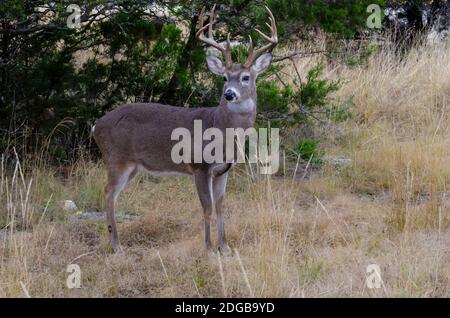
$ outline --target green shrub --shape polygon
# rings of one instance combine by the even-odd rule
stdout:
[[[289,105],[292,95],[292,89],[289,85],[283,88],[279,88],[276,82],[272,80],[263,80],[258,83],[257,87],[258,103],[258,112],[270,112],[285,113],[289,111]]]
[[[71,157],[77,145],[89,143],[90,126],[101,115],[124,102],[156,102],[192,107],[217,105],[223,83],[222,79],[206,71],[204,46],[194,37],[199,11],[205,5],[204,1],[173,2],[155,1],[168,15],[158,18],[148,12],[148,0],[127,0],[101,1],[63,0],[49,6],[52,14],[47,14],[45,10],[35,11],[36,6],[46,5],[46,1],[9,0],[0,2],[0,13],[3,31],[0,37],[1,74],[0,79],[0,132],[18,132],[20,127],[26,127],[33,138],[42,139],[60,122],[68,118],[73,121],[73,125],[60,134],[54,134],[55,157],[62,162]],[[349,114],[329,97],[339,88],[339,83],[321,78],[323,69],[320,65],[310,70],[306,79],[290,85],[280,84],[275,76],[282,66],[278,64],[271,67],[257,82],[259,123],[270,120],[272,127],[309,124],[314,118],[341,120]],[[368,3],[384,4],[384,0],[345,1],[307,0],[292,1],[280,0],[268,0],[266,4],[270,7],[277,21],[280,43],[309,34],[311,29],[304,26],[319,26],[326,31],[349,36],[365,28],[364,23],[368,15],[365,11]],[[266,43],[255,31],[255,26],[267,33],[269,29],[263,24],[268,21],[267,13],[260,1],[223,1],[217,8],[222,27],[215,29],[215,38],[222,42],[230,31],[232,39],[245,40],[249,34],[257,47]],[[92,6],[105,2],[114,7],[107,19],[92,23],[83,23],[80,29],[66,28],[66,21],[69,15],[66,9],[68,4],[80,4],[83,18],[94,19]],[[246,45],[233,48],[234,62],[243,62],[247,56]],[[14,137],[2,133],[0,140],[1,148]],[[29,147],[36,145],[36,140],[29,139]],[[367,55],[376,48],[368,47]]]
[[[297,144],[292,151],[298,157],[299,155],[301,159],[306,161],[310,161],[312,165],[318,165],[322,163],[325,153],[324,151],[319,149],[318,147],[319,143],[319,141],[315,140],[310,140],[306,139]]]

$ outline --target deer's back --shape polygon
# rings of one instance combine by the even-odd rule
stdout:
[[[109,163],[132,161],[143,165],[148,169],[165,170],[173,167],[154,167],[154,165],[168,165],[172,164],[171,155],[171,148],[179,141],[171,139],[172,131],[176,128],[182,127],[190,130],[193,137],[194,120],[198,119],[202,120],[203,129],[213,126],[215,108],[186,108],[150,103],[148,104],[129,104],[120,106],[97,120],[95,124],[94,137],[103,155],[104,160]]]

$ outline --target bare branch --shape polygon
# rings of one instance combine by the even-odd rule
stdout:
[[[273,63],[278,62],[284,61],[284,60],[299,56],[303,57],[318,54],[327,54],[334,53],[323,50],[318,50],[320,51],[303,52],[305,51],[295,51],[283,56],[275,57],[274,57],[272,61]],[[340,52],[333,52],[335,53],[339,53]]]

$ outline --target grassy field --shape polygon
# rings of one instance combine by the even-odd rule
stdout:
[[[0,213],[3,217],[0,234],[0,297],[239,297],[450,297],[450,291],[450,120],[450,57],[448,44],[416,47],[402,60],[390,50],[383,50],[371,56],[367,66],[327,66],[327,77],[343,79],[344,85],[335,97],[345,100],[351,97],[354,103],[353,116],[343,123],[317,126],[314,132],[329,157],[340,156],[351,159],[347,165],[324,164],[320,169],[311,169],[304,163],[291,162],[280,175],[252,180],[243,166],[232,171],[226,201],[226,229],[233,256],[209,255],[204,249],[202,237],[202,212],[192,181],[185,177],[157,178],[142,176],[136,178],[120,196],[118,204],[119,235],[124,253],[112,254],[108,251],[106,228],[102,220],[77,218],[76,211],[69,212],[62,209],[63,200],[73,200],[81,211],[102,211],[102,191],[106,175],[102,165],[83,158],[63,173],[35,160],[25,159],[12,171],[2,166],[0,184]],[[79,264],[81,271],[82,289],[69,289],[66,285],[68,264]],[[371,264],[380,265],[382,282],[381,288],[368,288],[366,269]],[[303,76],[312,60],[299,59],[298,68]],[[287,64],[285,74],[294,76],[294,70]]]

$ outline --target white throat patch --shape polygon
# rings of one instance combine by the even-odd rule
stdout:
[[[227,107],[230,111],[240,113],[248,113],[253,111],[255,107],[255,103],[253,99],[250,98],[243,101],[236,103],[227,103]]]

